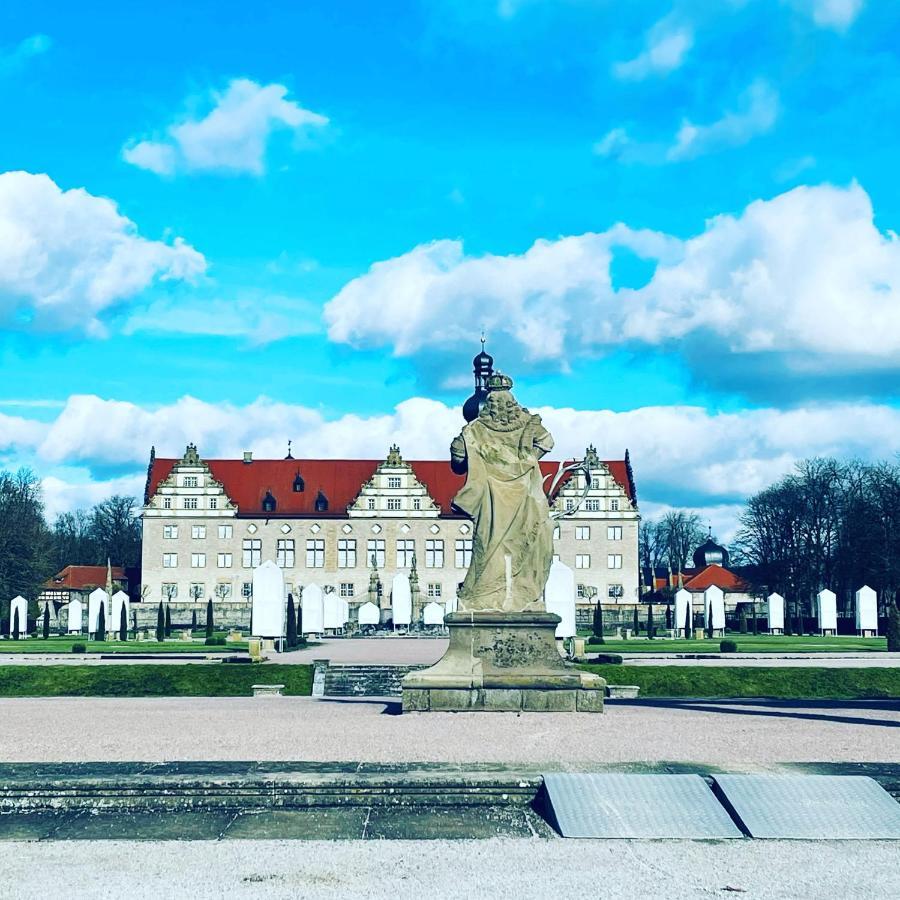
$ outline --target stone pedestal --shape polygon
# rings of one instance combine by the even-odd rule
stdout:
[[[403,679],[403,711],[500,711],[603,712],[605,681],[597,675],[578,671],[561,658],[556,646],[555,631],[560,616],[548,613],[458,612],[447,615],[444,622],[449,628],[450,644],[443,658],[431,668],[410,673]]]

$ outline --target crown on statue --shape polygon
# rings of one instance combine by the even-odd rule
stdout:
[[[512,378],[497,371],[488,377],[487,382],[487,387],[488,391],[508,391],[512,389],[513,383]]]

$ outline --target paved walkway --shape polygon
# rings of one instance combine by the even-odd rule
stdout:
[[[527,900],[557,896],[682,900],[686,898],[742,896],[769,900],[834,897],[857,900],[900,896],[897,842],[716,841],[596,841],[493,838],[479,841],[356,841],[326,842],[243,840],[180,842],[64,841],[2,844],[4,861],[0,878],[1,900],[43,900],[60,894],[60,873],[64,872],[65,896],[71,898],[216,898],[371,898],[393,900],[432,898],[485,897]]]
[[[744,769],[781,762],[900,762],[900,701],[790,701],[654,700],[609,703],[605,715],[532,713],[426,713],[399,715],[396,701],[277,697],[273,698],[46,698],[0,699],[0,759],[7,761],[59,762],[82,760],[299,760],[393,762],[505,763],[578,768],[605,763],[679,761]]]

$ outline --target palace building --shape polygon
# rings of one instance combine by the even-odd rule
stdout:
[[[205,459],[192,443],[180,458],[159,458],[152,449],[144,498],[141,596],[145,601],[184,604],[204,603],[211,597],[215,605],[247,605],[252,592],[252,569],[269,559],[284,569],[286,590],[299,598],[303,587],[313,583],[348,600],[351,623],[360,604],[372,599],[383,609],[383,619],[390,618],[390,588],[394,574],[405,571],[425,604],[434,600],[451,610],[473,554],[472,522],[451,505],[466,476],[453,474],[448,460],[405,460],[395,445],[382,460],[294,459],[255,459],[249,450],[239,459]],[[562,479],[549,503],[556,509],[572,511],[556,523],[555,544],[557,557],[575,571],[580,603],[638,603],[638,512],[635,487],[627,452],[622,460],[600,460],[592,446],[585,453],[591,481],[579,470]],[[476,416],[484,395],[478,396],[491,369],[492,359],[483,352],[475,359],[476,392],[465,407],[466,419]],[[549,486],[561,463],[541,461]]]

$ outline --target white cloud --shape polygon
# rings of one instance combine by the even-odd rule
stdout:
[[[52,47],[52,41],[50,37],[44,34],[38,33],[24,39],[12,48],[0,51],[0,73],[16,70],[25,64],[29,59],[47,52]]]
[[[102,313],[138,295],[156,280],[191,280],[205,272],[204,257],[178,237],[171,244],[140,237],[134,223],[120,213],[112,200],[95,196],[82,189],[62,190],[47,175],[22,172],[0,173],[0,322],[11,327],[58,331],[81,330],[91,334],[103,334]]]
[[[614,127],[604,135],[604,137],[594,145],[594,152],[598,155],[606,157],[618,157],[628,147],[631,141],[626,129],[623,127]]]
[[[848,29],[853,23],[863,8],[865,0],[787,0],[791,5],[810,16],[816,25],[842,32]]]
[[[693,29],[684,23],[679,24],[668,17],[654,24],[645,37],[645,46],[642,52],[632,59],[614,63],[611,69],[615,77],[622,80],[640,81],[654,75],[665,75],[681,66],[694,41]]]
[[[170,405],[153,408],[91,396],[72,396],[54,421],[30,429],[20,427],[9,447],[48,472],[45,483],[53,495],[53,511],[96,501],[111,493],[140,493],[151,443],[159,456],[179,456],[188,442],[195,442],[206,457],[239,457],[243,449],[253,450],[256,458],[283,458],[289,438],[296,457],[381,458],[395,441],[407,458],[447,458],[449,442],[462,425],[460,410],[427,398],[411,398],[384,415],[326,417],[318,410],[261,398],[245,406],[210,404],[187,396]],[[735,513],[742,498],[761,489],[791,469],[795,461],[816,454],[874,459],[887,458],[900,451],[900,409],[868,403],[837,403],[797,410],[757,409],[718,413],[692,406],[646,407],[624,412],[536,407],[557,441],[553,459],[581,455],[588,443],[594,443],[603,458],[621,458],[625,448],[630,448],[642,508],[649,513],[667,506],[721,510],[713,522],[720,534],[727,534],[728,509]],[[110,481],[91,481],[88,472],[127,465],[135,471]],[[55,469],[59,464],[78,468]],[[518,394],[527,405],[528,395]]]
[[[212,93],[213,109],[200,119],[188,118],[169,127],[163,140],[132,140],[123,149],[123,157],[127,162],[161,175],[170,175],[180,171],[189,172],[212,171],[261,175],[265,170],[265,156],[269,139],[276,130],[283,129],[301,134],[304,129],[321,128],[328,124],[328,117],[303,108],[294,101],[286,99],[288,89],[280,84],[261,85],[248,79],[231,80],[224,93]]]
[[[722,148],[743,145],[755,137],[772,130],[779,115],[779,98],[777,93],[766,81],[758,80],[752,84],[744,94],[738,111],[728,112],[719,119],[706,125],[696,125],[688,120],[683,122],[676,136],[675,144],[668,151],[667,158],[673,161],[691,159]]]
[[[691,364],[711,374],[726,356],[761,355],[797,373],[900,369],[900,243],[894,234],[879,232],[868,195],[857,183],[847,187],[798,187],[771,200],[754,201],[739,216],[721,215],[710,220],[701,234],[685,241],[658,232],[636,231],[620,224],[606,232],[538,241],[522,255],[467,257],[460,241],[440,240],[375,265],[348,284],[326,305],[324,313],[331,340],[361,345],[390,345],[397,356],[464,343],[482,326],[529,359],[556,362],[634,342],[684,350],[707,348]],[[654,276],[644,288],[614,290],[610,276],[611,254],[618,245],[658,262]],[[748,377],[758,381],[760,362],[756,358]]]
[[[142,497],[145,479],[144,475],[136,474],[105,480],[92,480],[88,471],[75,469],[44,477],[41,481],[44,504],[44,514],[47,521],[52,523],[60,514],[83,508],[89,508],[114,495]]]

